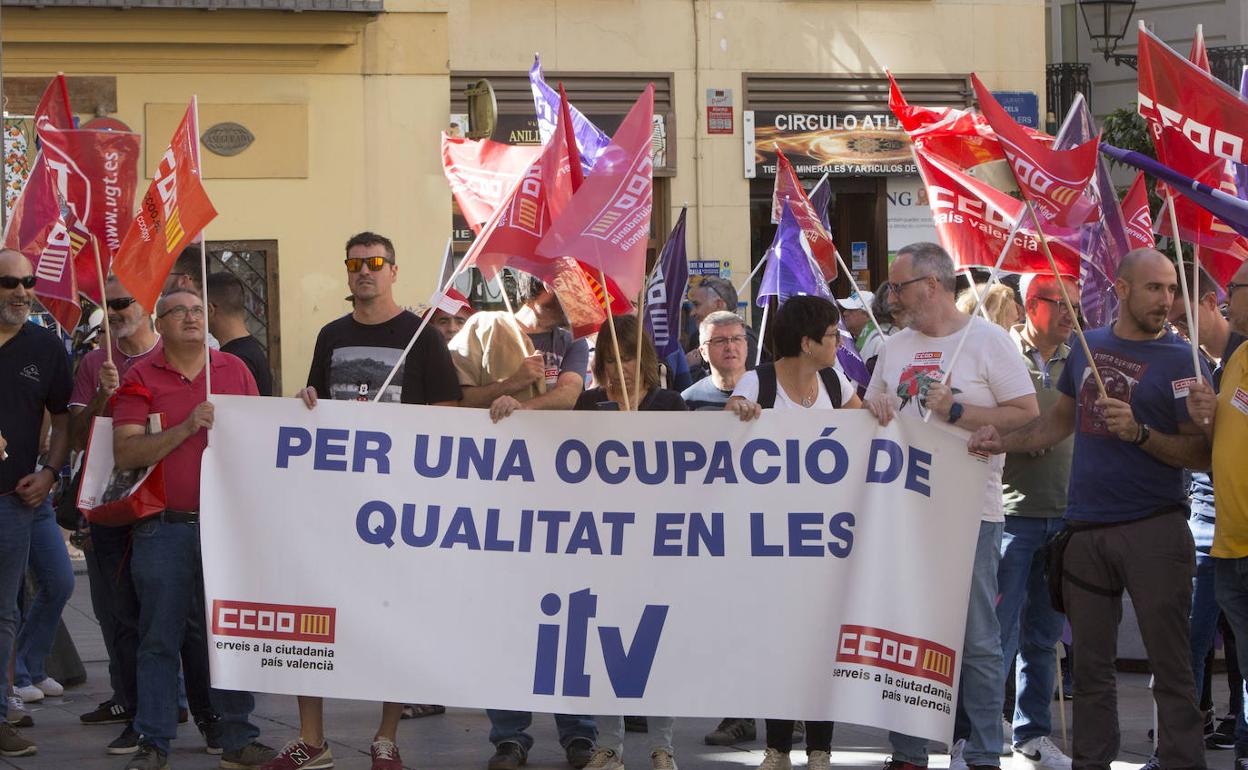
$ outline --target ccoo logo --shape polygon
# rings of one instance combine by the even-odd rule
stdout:
[[[322,643],[333,643],[335,638],[336,608],[273,604],[214,599],[212,611],[212,631],[215,635]]]

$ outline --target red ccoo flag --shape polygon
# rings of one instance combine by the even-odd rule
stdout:
[[[448,136],[444,133],[442,137],[442,148],[443,169],[456,202],[470,227],[478,233],[536,157],[541,153],[541,148],[534,146],[514,146],[488,140],[473,140]]]
[[[1122,209],[1125,221],[1128,240],[1131,249],[1156,246],[1152,231],[1152,222],[1149,207],[1148,195],[1143,172],[1137,172],[1135,179],[1122,201]]]
[[[838,274],[838,253],[833,239],[823,224],[822,218],[812,205],[791,164],[777,147],[777,169],[773,197],[772,220],[777,224],[786,201],[805,238],[815,261],[822,272],[825,281],[835,280]]]
[[[543,237],[536,250],[536,254],[551,260],[571,255],[588,267],[592,276],[600,271],[617,284],[624,297],[634,297],[640,293],[644,279],[646,250],[652,204],[652,136],[654,85],[649,83],[595,163],[593,171]]]
[[[126,234],[113,264],[113,271],[138,302],[147,308],[154,308],[165,281],[178,255],[217,214],[200,182],[197,127],[192,103],[185,114],[157,167],[153,181],[143,198],[139,211]]]

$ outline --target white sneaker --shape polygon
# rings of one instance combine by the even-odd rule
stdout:
[[[651,753],[650,757],[652,770],[677,770],[677,766],[671,753],[663,749],[657,749]]]
[[[45,693],[41,690],[33,685],[29,685],[24,687],[14,687],[13,692],[15,696],[20,698],[25,703],[32,703],[40,701],[44,699]]]
[[[959,739],[950,746],[950,755],[949,770],[969,770],[967,763],[963,756],[966,741],[963,739]]]
[[[34,686],[41,691],[45,696],[54,697],[58,697],[64,695],[64,688],[61,684],[51,677],[47,677],[41,681],[34,683]]]
[[[808,770],[831,770],[830,753],[823,751],[810,751],[808,754],[807,766]]]
[[[1020,757],[1037,770],[1072,770],[1072,759],[1066,755],[1046,736],[1041,736],[1027,741],[1013,749],[1014,754]]]
[[[624,765],[621,758],[614,750],[596,747],[589,761],[585,766],[586,770],[624,770]]]
[[[790,757],[788,753],[784,753],[772,748],[767,748],[762,763],[759,765],[758,770],[792,770],[792,766]]]

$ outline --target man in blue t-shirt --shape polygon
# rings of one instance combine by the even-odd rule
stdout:
[[[1105,388],[1103,397],[1082,347],[1073,349],[1058,384],[1059,402],[1033,422],[1002,437],[991,427],[982,428],[971,438],[971,450],[998,452],[1036,451],[1053,445],[1074,432],[1075,439],[1066,518],[1069,532],[1062,570],[1062,595],[1079,651],[1075,664],[1073,763],[1076,768],[1107,767],[1117,758],[1120,740],[1116,703],[1115,659],[1122,590],[1130,592],[1155,681],[1154,689],[1158,710],[1158,757],[1161,767],[1204,768],[1203,720],[1197,705],[1190,660],[1188,625],[1194,564],[1183,468],[1207,468],[1211,457],[1208,440],[1187,415],[1187,394],[1196,381],[1191,348],[1165,327],[1178,287],[1177,274],[1168,257],[1152,249],[1137,249],[1123,256],[1115,286],[1122,311],[1112,327],[1087,332],[1087,345]],[[1203,366],[1200,376],[1207,380],[1210,372]]]

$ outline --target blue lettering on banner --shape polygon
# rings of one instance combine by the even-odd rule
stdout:
[[[565,629],[557,623],[539,623],[535,656],[533,693],[537,695],[555,695],[561,634],[565,637],[563,653],[563,679],[559,694],[571,697],[587,697],[591,695],[592,677],[585,670],[590,636],[589,621],[598,615],[598,598],[588,587],[568,595]],[[618,698],[640,698],[644,696],[670,606],[647,604],[627,649],[624,645],[621,627],[600,625],[596,630],[604,663],[613,692]],[[542,614],[553,619],[562,611],[564,602],[558,594],[548,593],[539,602]]]

